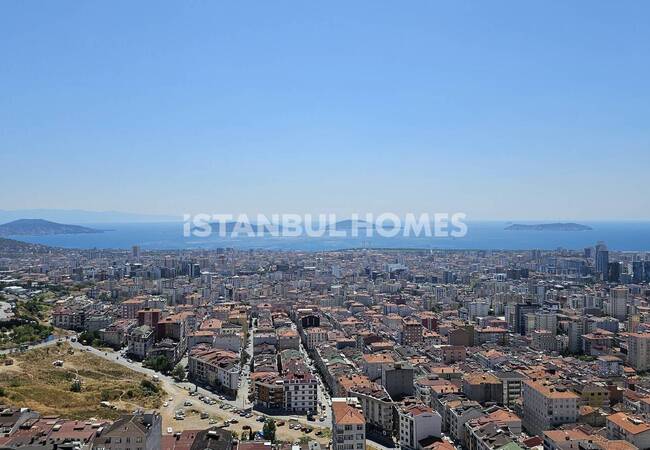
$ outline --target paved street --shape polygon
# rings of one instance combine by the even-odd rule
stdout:
[[[238,422],[232,429],[241,431],[243,426],[248,425],[254,430],[261,430],[261,423],[257,421],[258,416],[273,417],[276,421],[297,422],[316,429],[320,428],[331,429],[331,409],[328,405],[329,397],[320,377],[318,376],[319,403],[326,405],[326,420],[322,422],[318,421],[308,421],[305,415],[277,415],[269,416],[252,409],[253,417],[247,418],[235,415],[230,411],[219,408],[221,404],[227,404],[237,409],[244,409],[254,406],[248,400],[250,373],[248,362],[242,369],[241,383],[235,400],[218,400],[218,395],[201,387],[189,382],[177,382],[173,378],[142,366],[142,363],[128,360],[117,352],[110,350],[101,350],[75,342],[63,340],[76,350],[87,352],[153,378],[157,378],[168,395],[165,400],[172,399],[167,407],[161,407],[164,431],[169,427],[176,431],[198,426],[194,420],[182,421],[174,420],[174,412],[182,409],[187,410],[191,409],[208,413],[210,417],[217,418],[220,426],[226,418],[236,417]],[[59,342],[57,338],[27,347],[33,349],[54,345]],[[252,358],[253,351],[253,329],[251,329],[246,346],[246,350]],[[209,405],[198,400],[198,395],[207,396],[217,400],[217,404]],[[286,434],[293,437],[296,433],[286,427],[278,428],[279,436]],[[300,350],[307,362],[311,365],[311,360],[301,345]],[[201,422],[203,427],[209,426],[207,420]],[[191,408],[184,405],[186,401],[192,402]],[[13,350],[5,350],[0,353],[9,353]],[[196,395],[190,395],[190,391],[196,391]]]

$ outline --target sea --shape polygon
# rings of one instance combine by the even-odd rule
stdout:
[[[525,250],[530,249],[553,250],[560,248],[577,250],[593,246],[599,241],[604,241],[610,250],[623,251],[650,251],[650,221],[622,222],[579,222],[593,229],[585,231],[510,231],[503,229],[512,222],[487,221],[479,222],[469,222],[466,236],[457,238],[449,237],[411,237],[398,236],[389,238],[379,236],[365,237],[275,237],[271,236],[255,237],[221,237],[216,233],[208,237],[184,237],[182,223],[169,222],[157,223],[109,223],[83,224],[89,227],[105,231],[101,233],[34,236],[8,236],[17,240],[59,247],[83,249],[129,249],[135,245],[148,250],[235,248],[317,252],[322,251],[359,248],[495,250]]]

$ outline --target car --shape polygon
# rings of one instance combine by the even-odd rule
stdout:
[[[230,423],[235,424],[237,424],[239,421],[237,419],[233,418],[231,420],[230,418]]]
[[[167,433],[169,434],[173,434],[173,429],[170,427],[167,428]]]
[[[169,403],[168,402],[164,402],[163,405],[163,407],[168,407],[169,405]]]
[[[184,406],[188,407],[193,405],[191,401],[187,400],[184,402]]]

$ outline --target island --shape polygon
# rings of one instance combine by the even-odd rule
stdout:
[[[104,231],[77,225],[62,224],[41,219],[19,219],[17,220],[0,225],[0,236],[37,236],[61,234],[78,234],[101,233]]]
[[[512,224],[504,228],[505,230],[510,231],[589,231],[593,229],[588,226],[576,223],[548,223],[546,224]]]

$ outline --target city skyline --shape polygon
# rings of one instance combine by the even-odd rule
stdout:
[[[507,1],[499,4],[415,2],[408,8],[364,2],[320,5],[260,4],[253,8],[225,4],[179,5],[143,3],[56,3],[32,8],[24,2],[4,3],[0,17],[0,50],[5,56],[0,74],[0,165],[6,168],[0,181],[0,209],[46,208],[124,211],[144,214],[225,213],[335,213],[344,217],[354,212],[463,212],[473,220],[649,220],[650,188],[643,181],[650,163],[648,118],[650,114],[649,52],[650,32],[644,22],[650,7],[644,2],[629,2],[626,7],[587,2],[528,4]]]

